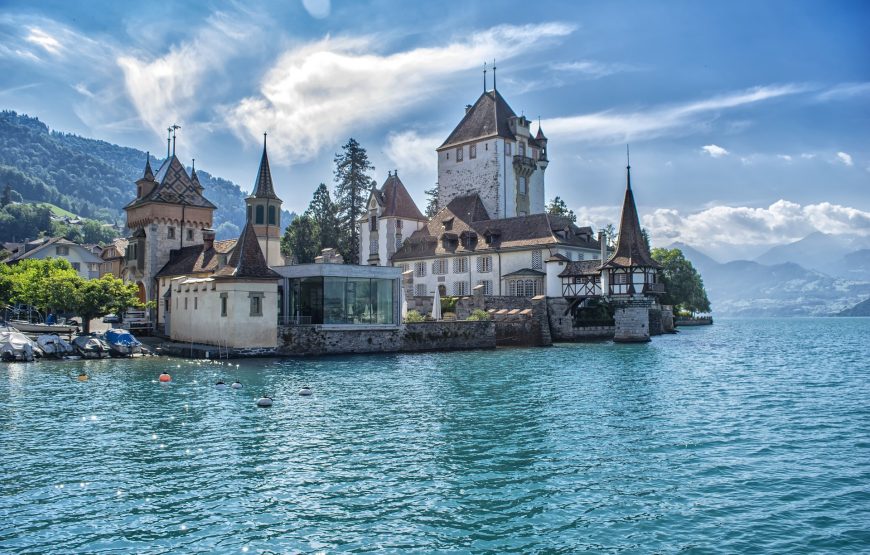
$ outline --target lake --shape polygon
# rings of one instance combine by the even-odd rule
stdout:
[[[0,372],[0,552],[315,553],[382,551],[529,553],[765,552],[774,553],[867,552],[870,545],[870,319],[719,319],[714,326],[693,328],[640,345],[562,344],[549,348],[284,360],[262,359],[221,364],[164,358],[1,365]],[[274,396],[274,407],[258,409],[254,402],[263,392]],[[216,390],[215,381],[242,381],[242,390]],[[173,375],[169,385],[156,382],[164,368]],[[303,384],[314,388],[311,398],[296,395]],[[75,378],[83,367],[91,379],[81,383]]]

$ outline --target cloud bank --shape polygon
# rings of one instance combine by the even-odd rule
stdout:
[[[225,119],[241,138],[258,140],[264,130],[270,131],[270,152],[279,160],[291,162],[310,160],[326,146],[336,144],[349,129],[359,129],[377,125],[383,127],[386,121],[436,96],[452,74],[477,66],[497,53],[499,59],[509,59],[548,39],[565,36],[573,31],[573,26],[558,23],[519,26],[503,25],[472,34],[470,39],[457,40],[443,46],[419,48],[390,54],[378,54],[379,45],[376,37],[330,37],[286,50],[261,80],[258,94],[246,97],[226,111]]]

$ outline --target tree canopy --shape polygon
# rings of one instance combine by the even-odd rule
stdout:
[[[577,218],[574,212],[568,208],[566,203],[558,195],[555,198],[551,200],[547,207],[547,211],[550,215],[565,216],[572,222],[576,224]]]
[[[662,265],[660,276],[666,290],[665,294],[661,299],[661,303],[673,305],[679,309],[691,312],[709,312],[711,308],[701,277],[690,261],[686,259],[680,249],[673,249],[655,248],[651,252],[654,259]]]
[[[88,333],[90,320],[113,312],[122,314],[130,308],[143,306],[138,299],[138,290],[135,284],[126,284],[109,273],[98,279],[88,280],[81,278],[66,259],[26,259],[12,265],[0,264],[0,302],[4,306],[20,304],[34,308],[44,316],[49,312],[64,313],[81,317],[84,331]]]

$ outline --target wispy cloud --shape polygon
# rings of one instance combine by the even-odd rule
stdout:
[[[870,212],[826,202],[804,205],[780,199],[766,208],[720,206],[689,214],[683,214],[677,210],[661,208],[642,217],[643,225],[648,228],[658,244],[667,244],[678,241],[697,246],[715,247],[725,245],[766,245],[779,244],[798,240],[815,231],[831,234],[851,234],[870,236]]]
[[[850,167],[853,166],[853,160],[851,155],[847,153],[843,152],[837,152],[836,155],[838,161],[845,165]]]
[[[729,154],[729,151],[724,148],[714,144],[702,146],[701,150],[713,158],[721,158]]]
[[[857,83],[843,83],[832,87],[818,94],[816,98],[821,101],[838,100],[847,99],[858,96],[870,96],[870,82],[859,82]]]
[[[553,63],[550,67],[556,71],[580,74],[592,79],[596,79],[614,74],[642,70],[643,68],[639,66],[623,63],[605,62],[590,60],[582,60],[578,61]]]
[[[118,56],[117,63],[123,72],[126,91],[143,122],[158,134],[162,134],[167,124],[178,122],[184,123],[188,115],[198,108],[199,100],[198,95],[206,78],[212,76],[251,39],[255,29],[251,25],[238,26],[236,14],[217,12],[209,16],[205,25],[188,40],[172,46],[168,52],[158,57],[125,54]]]
[[[542,123],[550,136],[564,141],[615,142],[656,138],[660,136],[686,134],[703,128],[704,124],[716,118],[721,111],[805,92],[808,87],[794,84],[755,87],[751,89],[682,104],[652,107],[648,109],[623,112],[612,110],[583,115],[552,118]]]
[[[25,38],[26,41],[37,45],[41,47],[49,53],[55,55],[59,54],[62,49],[61,43],[53,36],[37,27],[30,27],[28,35]]]
[[[399,117],[409,108],[426,102],[437,96],[448,84],[445,80],[452,75],[478,65],[480,61],[498,55],[500,59],[508,59],[529,51],[531,47],[549,39],[565,36],[573,31],[573,26],[559,23],[520,26],[504,25],[471,34],[471,38],[464,38],[439,46],[413,49],[389,54],[380,54],[378,37],[330,37],[287,50],[261,80],[259,94],[245,98],[226,111],[225,117],[237,134],[249,140],[258,140],[264,130],[270,130],[270,150],[277,159],[293,162],[310,159],[327,146],[333,147],[344,134],[375,125],[383,127],[388,119]]]

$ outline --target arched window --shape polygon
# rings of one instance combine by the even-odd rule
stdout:
[[[256,205],[256,218],[255,223],[261,225],[264,223],[264,208],[262,205],[258,205],[257,207]]]
[[[268,224],[273,225],[277,224],[276,219],[276,207],[274,206],[269,206],[268,209]]]

